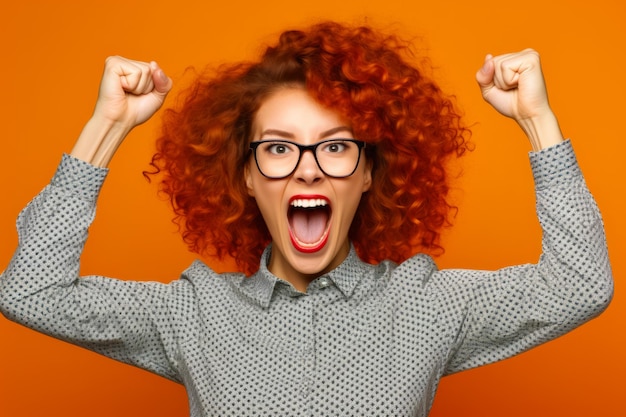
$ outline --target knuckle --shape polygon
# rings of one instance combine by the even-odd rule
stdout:
[[[524,51],[527,55],[528,55],[535,59],[535,60],[539,60],[540,56],[539,52],[534,49],[530,48],[529,48]]]
[[[120,57],[115,55],[111,56],[106,57],[105,62],[106,65],[110,65],[119,61],[120,59]]]

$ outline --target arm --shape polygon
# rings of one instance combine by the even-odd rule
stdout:
[[[538,54],[530,49],[519,53],[487,58],[476,76],[484,98],[500,113],[515,120],[526,134],[535,152],[530,155],[537,197],[537,212],[542,229],[542,254],[537,264],[516,266],[492,272],[478,271],[443,271],[438,274],[441,291],[463,294],[457,305],[457,331],[447,366],[447,374],[509,357],[565,333],[599,314],[607,307],[612,297],[613,285],[602,219],[594,200],[587,188],[570,144],[564,143],[558,123],[549,105]]]
[[[170,348],[161,337],[163,333],[170,334],[168,321],[163,319],[167,314],[167,301],[181,285],[123,281],[100,277],[79,278],[79,261],[95,211],[96,199],[107,172],[104,167],[110,160],[115,150],[133,127],[149,118],[160,106],[171,84],[156,64],[137,63],[120,58],[108,58],[94,115],[85,127],[72,153],[73,157],[65,155],[50,184],[20,213],[17,223],[19,243],[11,262],[0,277],[0,311],[9,319],[50,335],[150,370],[171,378],[177,378],[171,368]]]
[[[609,262],[603,225],[600,213],[586,185],[569,141],[530,155],[537,198],[537,212],[542,230],[542,254],[537,264],[518,265],[495,271],[475,271],[445,270],[437,273],[436,284],[444,300],[455,297],[454,307],[456,327],[446,368],[447,374],[507,358],[562,335],[600,314],[609,304],[613,292],[612,274]]]

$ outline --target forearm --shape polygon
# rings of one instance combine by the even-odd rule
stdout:
[[[599,210],[593,197],[587,187],[569,143],[564,143],[560,147],[544,152],[531,154],[537,195],[537,212],[543,232],[542,247],[542,256],[538,266],[541,277],[549,288],[560,289],[560,295],[572,309],[571,314],[579,314],[582,322],[598,314],[606,307],[611,298],[613,285],[603,222]]]
[[[109,121],[102,118],[94,117],[85,125],[70,154],[76,158],[98,167],[107,167],[111,160],[115,152],[129,132],[130,128],[122,124]]]
[[[65,155],[51,183],[21,212],[17,222],[19,243],[11,262],[0,277],[0,312],[11,320],[33,329],[176,380],[176,373],[171,367],[165,343],[160,337],[162,330],[157,329],[157,323],[166,327],[170,325],[165,316],[153,321],[154,312],[167,313],[168,286],[158,283],[125,281],[96,276],[81,278],[79,269],[81,256],[89,227],[94,217],[97,196],[107,171]]]
[[[95,211],[95,202],[103,180],[106,175],[106,170],[95,168],[64,155],[63,160],[52,181],[19,215],[17,223],[19,242],[15,254],[0,280],[0,306],[3,313],[14,320],[31,327],[45,326],[46,317],[42,313],[43,305],[54,302],[54,298],[61,296],[59,288],[69,288],[78,277],[79,260],[87,235],[87,230],[93,219]],[[37,294],[43,298],[43,304],[28,299]]]
[[[455,372],[503,359],[555,338],[586,322],[601,313],[611,300],[613,285],[602,220],[594,200],[587,188],[569,143],[564,143],[541,152],[530,153],[537,194],[537,211],[543,232],[542,241],[543,252],[538,263],[514,266],[494,271],[465,271],[454,283],[460,293],[468,293],[458,305],[464,305],[464,315],[459,318],[460,329],[455,341],[447,373]],[[443,270],[442,274],[459,274]]]

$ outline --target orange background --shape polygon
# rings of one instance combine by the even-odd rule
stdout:
[[[18,211],[49,181],[62,152],[68,151],[91,113],[105,56],[117,54],[141,60],[157,60],[175,80],[180,80],[186,67],[250,58],[281,29],[327,18],[391,26],[405,35],[424,39],[417,43],[432,57],[444,89],[455,93],[474,130],[475,151],[464,160],[464,174],[458,184],[459,213],[454,228],[445,235],[446,254],[438,260],[439,266],[489,269],[537,260],[540,249],[540,233],[534,213],[534,197],[526,153],[529,146],[514,123],[499,116],[483,102],[472,78],[486,53],[501,53],[532,47],[541,52],[551,99],[565,135],[572,137],[587,180],[603,212],[616,283],[615,299],[606,314],[562,338],[510,360],[442,379],[431,416],[624,416],[625,308],[621,279],[625,271],[624,163],[626,148],[623,130],[626,8],[621,0],[585,2],[533,0],[521,2],[491,1],[322,0],[298,2],[284,0],[212,2],[208,1],[28,0],[21,2],[4,2],[0,9],[1,61],[0,70],[2,140],[5,144],[0,155],[0,189],[4,195],[0,209],[0,270],[8,263],[17,241],[14,224]],[[47,416],[187,416],[185,389],[169,381],[25,329],[0,317],[0,415],[4,417]],[[138,128],[118,152],[100,199],[98,216],[83,258],[83,274],[96,273],[128,279],[171,281],[190,263],[194,256],[187,252],[170,220],[169,206],[158,198],[155,185],[146,183],[141,174],[151,156],[157,120]]]

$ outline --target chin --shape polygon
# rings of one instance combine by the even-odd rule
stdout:
[[[294,260],[293,267],[299,272],[306,275],[321,275],[337,267],[347,256],[349,252],[349,244],[338,246],[332,248],[333,244],[328,244],[320,250],[315,252],[305,253],[300,252]]]

